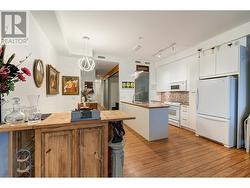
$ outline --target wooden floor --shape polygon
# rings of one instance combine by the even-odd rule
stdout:
[[[223,146],[200,137],[196,137],[193,132],[171,126],[169,127],[169,138],[159,141],[149,142],[130,129],[126,127],[125,144],[124,176],[127,177],[243,177],[250,176],[250,155],[243,150],[232,149],[228,149]]]

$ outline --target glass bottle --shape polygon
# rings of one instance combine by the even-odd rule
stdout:
[[[7,115],[6,114],[5,121],[8,124],[23,123],[25,118],[25,116],[23,112],[21,112],[20,105],[20,98],[16,97],[15,97],[11,100],[13,100],[13,109],[11,113]]]

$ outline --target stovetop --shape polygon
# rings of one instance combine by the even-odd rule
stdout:
[[[166,104],[174,106],[180,106],[182,104],[178,102],[164,102],[164,104]]]

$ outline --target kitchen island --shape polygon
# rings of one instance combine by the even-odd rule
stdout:
[[[17,160],[17,152],[23,149],[30,151],[31,155],[32,169],[24,169],[30,172],[31,177],[108,177],[108,152],[109,130],[109,122],[128,120],[135,119],[134,117],[120,111],[101,111],[101,116],[100,120],[90,120],[75,122],[71,122],[71,116],[70,112],[60,113],[53,113],[46,119],[37,124],[29,125],[28,123],[14,124],[5,124],[0,126],[0,132],[9,132],[9,173],[9,177],[18,177],[22,171],[19,170],[20,166],[19,162],[26,160],[26,158],[24,159]]]
[[[143,137],[148,141],[152,141],[161,139],[168,138],[168,111],[169,105],[158,103],[141,103],[135,102],[121,101],[121,110],[132,116],[132,115],[136,117],[137,118],[133,121],[124,121],[125,124]]]

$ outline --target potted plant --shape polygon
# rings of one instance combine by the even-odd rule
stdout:
[[[0,48],[0,123],[2,119],[1,115],[2,113],[1,107],[3,102],[3,99],[4,95],[8,95],[11,91],[14,91],[15,87],[15,83],[19,82],[20,81],[25,82],[26,80],[25,76],[31,76],[31,73],[29,69],[25,67],[20,67],[25,60],[27,60],[28,57],[21,61],[19,61],[17,65],[13,64],[12,62],[15,56],[15,53],[14,53],[5,61],[4,57],[6,49],[6,45],[2,45]]]

